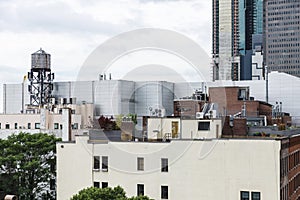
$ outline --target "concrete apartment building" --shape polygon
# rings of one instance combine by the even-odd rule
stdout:
[[[81,105],[71,104],[59,104],[51,111],[47,109],[33,109],[35,110],[26,109],[27,113],[11,114],[0,114],[0,138],[6,138],[10,135],[14,133],[24,132],[33,133],[39,133],[41,132],[55,135],[57,137],[62,138],[63,141],[73,140],[75,135],[82,134],[86,130],[92,127],[93,124],[94,108],[93,104],[85,104]]]
[[[268,199],[277,200],[298,199],[300,195],[298,188],[300,184],[298,177],[300,172],[300,135],[289,135],[277,137],[260,137],[256,136],[248,137],[216,137],[216,130],[211,129],[211,131],[206,131],[205,137],[191,138],[190,134],[181,136],[180,139],[170,139],[160,142],[156,140],[145,142],[118,142],[90,140],[88,136],[77,136],[75,142],[61,142],[57,144],[57,200],[66,200],[83,188],[94,186],[99,187],[113,187],[119,185],[123,187],[129,196],[144,194],[154,199],[170,199],[174,200],[191,199],[204,199],[209,200],[222,199],[253,200]],[[172,122],[164,122],[172,128]],[[198,126],[198,131],[201,132],[203,126]],[[151,124],[158,123],[157,118]],[[194,120],[198,124],[202,120]],[[205,122],[214,122],[212,119]]]
[[[296,76],[300,77],[300,20],[300,1],[296,0],[287,0],[283,1],[273,0],[265,0],[264,3],[264,48],[265,54],[264,61],[265,63],[271,71],[278,71],[287,73]]]

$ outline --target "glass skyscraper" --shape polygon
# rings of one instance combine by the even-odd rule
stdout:
[[[300,77],[300,0],[265,0],[264,5],[264,11],[265,9],[264,18],[264,40],[265,54],[264,61],[270,71],[278,71],[285,72],[292,75]]]
[[[253,49],[258,45],[262,46],[262,39],[263,27],[263,0],[213,0],[213,43],[212,47],[213,61],[213,80],[248,80],[252,79],[252,59]],[[254,44],[252,38],[256,38]]]
[[[255,50],[256,46],[262,46],[263,21],[263,0],[240,0],[239,5],[239,42],[240,64],[240,74],[241,72],[240,79],[243,80],[252,80],[252,55]],[[255,37],[255,44],[254,42]]]

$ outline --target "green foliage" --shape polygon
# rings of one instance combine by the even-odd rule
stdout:
[[[129,116],[134,123],[135,124],[137,124],[137,115],[136,114],[132,114],[131,113],[127,114],[127,116],[128,118]]]
[[[150,200],[149,198],[145,196],[141,196],[128,198],[127,199],[126,194],[123,188],[119,186],[112,188],[108,187],[106,188],[102,188],[90,187],[82,190],[77,194],[72,197],[71,200]]]
[[[23,200],[27,200],[37,199],[37,198],[49,184],[51,178],[55,178],[55,172],[51,166],[55,166],[56,162],[55,158],[56,148],[56,142],[60,140],[51,135],[40,133],[36,134],[22,133],[14,134],[5,139],[0,139],[0,192],[1,190],[8,194],[16,194]],[[48,199],[52,199],[49,196]]]
[[[116,126],[120,129],[121,128],[122,120],[124,116],[123,114],[119,114],[121,115],[117,115],[116,118]]]
[[[138,197],[133,197],[127,199],[129,200],[152,200],[148,197],[146,196],[136,196]]]
[[[119,128],[121,128],[121,124],[122,124],[123,117],[129,117],[134,124],[137,124],[137,116],[136,114],[132,114],[130,113],[126,115],[121,114],[116,116],[116,126]]]

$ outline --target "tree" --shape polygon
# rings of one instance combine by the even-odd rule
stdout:
[[[55,158],[56,148],[56,142],[61,140],[52,135],[40,133],[37,134],[23,133],[14,134],[5,139],[0,139],[0,189],[6,193],[15,194],[19,196],[22,200],[32,200],[40,198],[43,196],[51,200],[51,195],[44,190],[49,187],[51,179],[55,178],[55,167],[56,162]]]
[[[115,121],[113,121],[113,117],[111,116],[110,118],[106,117],[105,118],[102,114],[98,120],[100,127],[106,131],[116,130],[120,130],[119,129],[117,126]]]
[[[106,188],[102,188],[90,187],[82,190],[77,194],[72,197],[71,200],[151,200],[146,196],[141,196],[128,198],[127,199],[126,194],[123,188],[119,186],[112,188],[108,187]]]

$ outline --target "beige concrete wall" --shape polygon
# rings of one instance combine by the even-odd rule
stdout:
[[[165,136],[164,135],[172,133],[172,122],[178,122],[178,135],[179,137],[180,129],[180,118],[149,118],[148,121],[147,131],[148,133],[148,139],[161,139]]]
[[[41,118],[39,114],[6,114],[4,115],[0,115],[1,130],[2,129],[6,129],[5,126],[6,124],[10,124],[10,130],[15,128],[15,123],[17,123],[18,130],[19,129],[28,129],[28,123],[31,123],[31,129],[35,129],[35,123],[41,123]],[[49,114],[47,117],[45,130],[46,129],[54,129],[54,123],[62,124],[62,115],[60,114]],[[72,123],[78,123],[79,129],[81,126],[81,116],[79,115],[73,115],[71,116],[72,120]]]
[[[192,139],[213,138],[217,138],[221,137],[222,127],[222,125],[221,120],[217,119],[207,120],[182,120],[179,118],[149,118],[148,121],[148,139],[162,139],[165,134],[172,133],[172,122],[178,122],[178,138],[185,139]],[[198,128],[198,123],[200,122],[210,122],[210,129],[206,131],[203,130],[199,131]],[[180,126],[182,126],[182,134],[180,137],[180,130],[181,130]],[[177,138],[172,138],[175,139]]]
[[[219,138],[221,137],[222,129],[222,125],[221,120],[182,120],[182,138],[185,139],[200,139],[204,138],[206,139],[215,138]],[[210,122],[210,129],[208,130],[198,130],[198,123],[200,122]]]
[[[280,141],[273,140],[227,139],[200,140],[190,141],[174,140],[169,143],[118,142],[110,142],[107,144],[94,144],[94,151],[92,151],[92,144],[87,144],[85,140],[81,139],[74,144],[57,143],[58,153],[58,164],[57,168],[58,176],[57,200],[65,200],[70,198],[72,194],[76,193],[81,189],[93,185],[93,181],[104,182],[108,182],[108,185],[112,187],[119,185],[124,188],[128,196],[137,195],[137,184],[144,184],[145,190],[145,194],[154,199],[160,199],[160,189],[162,185],[168,186],[169,195],[168,199],[175,200],[189,199],[222,200],[226,200],[231,199],[236,200],[240,200],[240,191],[255,191],[261,193],[261,199],[265,199],[280,200],[279,194],[280,180],[279,176],[280,166],[279,161]],[[108,163],[109,167],[107,172],[92,170],[92,160],[93,156],[108,156]],[[161,172],[161,158],[168,158],[169,168],[169,172]],[[137,171],[137,157],[144,157],[144,171]],[[64,144],[64,148],[59,147]]]
[[[76,139],[76,145],[72,143],[61,143],[57,144],[57,189],[58,199],[62,199],[69,200],[71,196],[72,196],[80,190],[84,188],[89,187],[93,185],[93,181],[92,177],[93,173],[92,170],[93,158],[92,145],[87,143],[88,137],[78,136]]]

